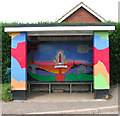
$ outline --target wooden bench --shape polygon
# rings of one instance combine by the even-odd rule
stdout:
[[[30,95],[31,85],[34,84],[40,84],[45,85],[45,84],[49,85],[49,95],[51,93],[52,89],[52,85],[55,84],[62,84],[66,85],[67,84],[71,86],[69,86],[70,90],[69,88],[70,92],[71,94],[72,92],[72,85],[75,84],[73,85],[84,84],[90,84],[90,90],[92,94],[93,81],[86,81],[74,82],[66,81],[62,81],[56,82],[58,81],[54,82],[50,82],[46,81],[48,82],[44,81],[45,82],[41,81],[43,82],[39,81],[28,81],[28,90]]]

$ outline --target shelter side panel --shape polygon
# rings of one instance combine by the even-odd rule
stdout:
[[[94,72],[93,70],[94,78],[94,89],[108,89],[110,88],[109,75],[109,41],[108,32],[94,32],[94,38],[93,42],[94,40],[93,53],[93,66]]]
[[[26,33],[20,32],[22,33],[10,33],[11,39],[11,84],[12,90],[27,90],[27,44]]]

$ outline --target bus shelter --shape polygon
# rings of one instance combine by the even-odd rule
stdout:
[[[36,81],[38,83],[56,83],[60,82],[66,84],[69,82],[71,83],[88,82],[93,82],[94,96],[95,99],[102,98],[109,94],[110,84],[110,73],[109,50],[109,33],[115,29],[115,24],[111,23],[63,23],[59,24],[35,24],[13,25],[5,25],[5,32],[9,33],[11,37],[11,88],[13,92],[13,99],[26,99],[27,88],[29,77]]]

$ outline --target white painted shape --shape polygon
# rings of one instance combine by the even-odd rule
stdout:
[[[53,66],[56,68],[67,68],[67,65],[59,65],[57,66]]]
[[[55,26],[53,27],[5,27],[5,32],[23,32],[38,31],[79,31],[83,30],[84,32],[84,30],[88,31],[93,30],[95,31],[96,30],[102,31],[107,30],[105,31],[111,30],[115,30],[115,26]]]

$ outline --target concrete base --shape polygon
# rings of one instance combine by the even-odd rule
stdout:
[[[106,97],[109,93],[109,89],[94,89],[94,98],[97,99],[106,98]]]
[[[16,100],[26,100],[27,98],[26,90],[16,90],[12,91],[13,95],[13,99]]]

